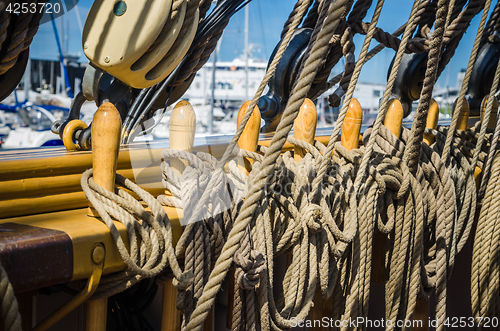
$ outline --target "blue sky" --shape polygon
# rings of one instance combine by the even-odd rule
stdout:
[[[292,0],[253,0],[250,4],[250,23],[249,42],[253,47],[253,56],[267,60],[279,40],[282,27],[296,2]],[[439,79],[438,84],[442,87],[456,87],[456,78],[459,71],[466,67],[480,19],[480,13],[472,22],[455,55]],[[242,54],[244,46],[244,9],[234,15],[224,33],[220,50],[220,60],[229,61]],[[385,30],[392,32],[407,21],[413,1],[407,0],[386,0],[378,25]],[[41,25],[31,47],[31,57],[38,59],[58,59],[58,53],[53,30],[51,22]],[[359,81],[370,83],[385,83],[389,65],[395,53],[393,50],[385,49],[364,66]],[[80,61],[86,61],[81,44],[81,37],[75,9],[63,15],[64,47],[69,53],[81,55]],[[78,6],[81,19],[83,23],[93,0],[80,0]],[[356,56],[359,52],[365,36],[355,36]],[[369,21],[373,12],[373,5],[364,21]],[[57,18],[57,25],[60,30],[61,19]],[[334,70],[342,70],[338,65]],[[372,41],[373,48],[377,41]]]

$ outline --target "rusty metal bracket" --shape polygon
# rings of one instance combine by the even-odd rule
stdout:
[[[105,249],[103,243],[97,243],[92,250],[92,273],[83,290],[67,303],[61,307],[40,323],[32,331],[44,331],[48,329],[92,296],[99,284],[103,271],[105,256]]]

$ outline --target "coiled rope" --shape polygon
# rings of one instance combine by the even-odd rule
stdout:
[[[39,22],[43,15],[44,11],[40,11],[38,6],[35,12],[29,11],[17,15],[12,12],[7,12],[6,7],[10,4],[17,3],[15,2],[26,4],[26,1],[2,1],[0,4],[0,48],[5,49],[5,51],[0,60],[0,75],[4,74],[15,65],[21,52],[25,50],[30,46],[34,36],[38,30]],[[44,3],[47,1],[40,1],[31,0],[27,2],[28,8],[31,3]],[[12,33],[8,33],[8,28],[11,24],[13,27]]]
[[[13,287],[9,281],[8,276],[4,268],[0,265],[0,297],[2,298],[1,305],[1,311],[3,323],[3,330],[10,331],[22,331],[21,318],[19,311],[17,300],[14,293]]]
[[[123,216],[143,238],[130,256],[122,254],[129,267],[116,285],[113,278],[108,288],[123,288],[123,284],[158,275],[169,262],[180,290],[177,305],[184,313],[183,330],[200,330],[229,270],[235,262],[236,294],[232,330],[289,329],[294,320],[305,320],[312,305],[317,286],[324,298],[333,298],[331,317],[338,319],[367,317],[372,257],[371,246],[375,229],[388,236],[385,264],[387,281],[385,290],[386,320],[394,322],[413,319],[417,298],[427,298],[435,290],[437,298],[436,313],[442,331],[446,317],[446,285],[456,258],[470,234],[477,201],[473,173],[476,165],[484,165],[483,141],[490,139],[484,124],[469,132],[456,132],[456,111],[449,129],[426,130],[437,138],[431,147],[421,143],[433,85],[456,44],[478,9],[478,2],[472,1],[461,11],[464,1],[438,0],[435,16],[426,12],[436,3],[415,1],[401,39],[397,43],[397,52],[375,124],[364,135],[365,146],[348,152],[337,140],[362,67],[373,52],[368,52],[371,39],[381,33],[376,27],[384,1],[378,0],[370,27],[361,29],[366,36],[358,61],[354,62],[353,24],[365,16],[371,2],[359,0],[346,20],[353,1],[316,1],[305,17],[313,0],[299,0],[284,28],[282,43],[226,152],[220,161],[204,153],[194,154],[172,150],[163,152],[164,159],[180,158],[190,163],[181,176],[177,175],[166,162],[162,163],[164,185],[173,195],[158,198],[162,204],[184,209],[185,229],[174,252],[168,219],[146,195],[140,195],[151,208],[153,216],[138,209],[132,213],[148,218],[146,222],[130,216]],[[294,32],[302,21],[314,30],[290,98],[269,148],[259,147],[258,153],[236,150],[235,146],[256,104]],[[341,45],[346,64],[335,99],[345,94],[345,100],[327,146],[317,143],[310,145],[288,136],[299,109],[316,78],[335,56],[331,45]],[[419,105],[412,130],[403,130],[401,137],[395,137],[382,124],[388,108],[390,94],[404,53],[420,45],[430,53]],[[126,209],[123,193],[91,193],[98,190],[86,172],[84,182],[86,194],[97,204],[105,201],[108,206],[98,211],[100,215],[118,215],[114,208],[117,204]],[[290,251],[290,261],[282,281],[282,289],[276,297],[275,256]],[[483,16],[469,63],[468,72],[474,62],[491,1],[485,1]],[[290,152],[280,154],[285,141],[309,151],[300,162],[294,161]],[[235,155],[255,160],[249,177],[242,175],[232,159]],[[184,272],[176,262],[184,247],[185,251]],[[476,138],[475,147],[456,137],[470,137]],[[110,216],[103,216],[103,220],[114,231]],[[148,247],[157,245],[162,248],[149,253]],[[434,30],[430,38],[423,38],[433,26]],[[416,36],[412,38],[418,25],[422,25]],[[468,82],[467,72],[462,91]]]

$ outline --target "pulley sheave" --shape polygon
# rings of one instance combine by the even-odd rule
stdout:
[[[196,32],[199,16],[197,10],[191,24],[181,36],[180,32],[185,19],[188,0],[184,1],[173,21],[169,23],[172,7],[172,0],[150,0],[146,1],[132,0],[126,1],[96,0],[93,4],[86,21],[82,38],[84,53],[92,64],[109,73],[126,84],[135,88],[148,88],[158,83],[170,74],[188,50]],[[178,38],[182,38],[181,42],[175,42]]]

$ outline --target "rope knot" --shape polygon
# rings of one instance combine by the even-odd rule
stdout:
[[[305,223],[311,231],[311,232],[316,233],[320,231],[322,227],[322,211],[319,205],[315,204],[309,204],[305,209],[304,213],[302,214],[302,218]]]
[[[173,286],[178,290],[178,293],[176,303],[176,308],[181,311],[184,310],[186,301],[188,296],[187,289],[193,282],[194,278],[194,274],[192,270],[188,270],[181,274],[179,278],[174,277],[172,281]]]
[[[185,271],[187,272],[182,273],[180,277],[178,278],[174,278],[172,282],[175,288],[179,290],[179,291],[183,291],[187,289],[192,283],[194,279],[194,275],[192,270]]]
[[[246,257],[240,251],[236,252],[234,256],[234,260],[235,264],[239,266],[244,272],[239,273],[237,281],[240,288],[247,290],[253,290],[260,282],[260,273],[266,268],[265,263],[265,259],[262,253],[255,250],[250,250],[250,258]]]

